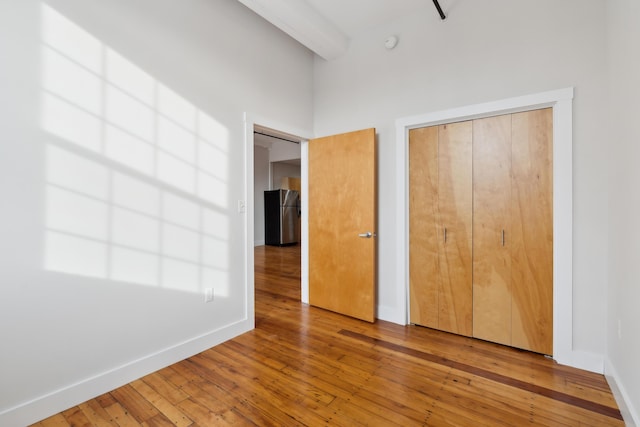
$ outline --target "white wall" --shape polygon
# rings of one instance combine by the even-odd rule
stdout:
[[[301,155],[301,151],[300,144],[285,142],[276,141],[272,143],[270,154],[270,162],[276,162],[289,160],[296,159],[300,159]]]
[[[238,212],[237,201],[246,197],[243,111],[250,111],[299,128],[312,128],[312,54],[235,1],[221,0],[109,0],[105,0],[0,1],[0,276],[0,425],[25,425],[188,356],[252,327],[252,283],[246,284],[246,215]],[[215,301],[204,304],[203,288],[215,288]]]
[[[269,179],[270,175],[269,170],[269,149],[256,145],[254,147],[254,246],[264,245],[265,239],[264,204],[264,191],[269,189]]]
[[[640,95],[640,25],[640,3],[633,0],[613,0],[607,2],[610,94],[610,122],[609,133],[602,143],[610,151],[609,160],[608,202],[609,210],[609,272],[607,342],[607,377],[612,377],[629,406],[623,415],[630,426],[632,413],[636,424],[640,426],[640,370],[637,365],[640,358],[640,312],[637,305],[640,300],[640,265],[637,258],[640,253],[640,194],[638,190],[640,171],[637,164],[640,157],[640,130],[637,125]]]
[[[607,233],[606,170],[601,161],[606,157],[603,105],[606,101],[605,9],[603,0],[530,1],[491,0],[480,2],[442,2],[449,15],[446,21],[440,21],[431,4],[425,4],[424,14],[417,14],[374,29],[353,39],[346,55],[330,63],[316,58],[314,70],[314,129],[317,136],[376,126],[379,146],[379,258],[378,313],[381,318],[393,318],[405,302],[397,299],[395,276],[395,155],[394,122],[397,118],[517,96],[574,86],[574,291],[574,349],[602,362],[605,351],[605,317]],[[400,42],[394,50],[386,51],[382,42],[391,34],[398,35]]]
[[[277,189],[281,188],[281,181],[283,177],[301,178],[301,167],[298,165],[293,165],[288,163],[278,162],[271,163],[272,171],[272,188]]]

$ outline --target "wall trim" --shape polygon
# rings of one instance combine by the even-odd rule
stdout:
[[[633,427],[640,426],[640,414],[637,408],[633,407],[632,401],[628,393],[624,387],[620,377],[609,359],[605,359],[605,376],[620,410],[626,426],[629,427]]]
[[[308,210],[308,200],[309,188],[308,173],[309,145],[308,140],[301,142],[301,188],[302,192],[301,197],[301,279],[301,302],[309,305],[309,252],[308,215],[304,215]]]
[[[377,305],[376,310],[377,308],[376,318],[380,320],[386,321],[402,325],[406,325],[408,320],[404,317],[404,313],[399,312],[397,307],[381,305]]]
[[[571,354],[571,362],[566,364],[573,367],[584,370],[600,374],[604,374],[604,359],[602,355],[592,353],[579,350],[573,350]]]
[[[77,382],[0,412],[0,425],[10,427],[18,427],[31,424],[98,396],[165,367],[185,359],[208,349],[248,331],[253,328],[253,321],[249,319],[244,319],[237,322],[182,342],[154,353]]]
[[[582,358],[573,351],[573,315],[572,236],[573,218],[572,203],[573,195],[572,172],[572,124],[573,120],[572,105],[574,93],[573,87],[439,111],[397,119],[396,124],[396,153],[397,189],[396,193],[397,219],[397,243],[396,266],[397,300],[402,302],[400,309],[403,324],[409,324],[409,254],[408,241],[409,231],[408,208],[409,204],[408,189],[408,131],[413,128],[442,124],[455,121],[468,120],[549,107],[553,107],[553,174],[554,196],[553,200],[554,252],[554,264],[553,357],[559,363],[573,367]],[[591,362],[584,365],[595,366]]]

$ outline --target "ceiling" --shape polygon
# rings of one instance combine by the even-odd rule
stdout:
[[[431,6],[431,0],[303,0],[310,4],[317,11],[337,26],[348,38],[352,38],[364,31],[381,24],[392,21],[396,19],[409,14],[426,5]]]
[[[436,13],[431,0],[237,0],[326,60],[335,59],[347,51],[349,40],[369,29],[386,23],[412,13]],[[289,144],[281,139],[296,139],[296,137],[265,128],[256,128],[254,139],[255,145],[271,148],[275,144]]]
[[[345,53],[348,47],[350,39],[371,28],[394,20],[403,16],[433,7],[432,0],[238,0],[321,57],[327,60],[335,59]]]

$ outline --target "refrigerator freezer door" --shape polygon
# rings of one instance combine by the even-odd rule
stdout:
[[[281,216],[280,190],[275,191],[264,191],[264,206],[265,214],[264,218],[265,222],[265,245],[280,245],[281,233],[280,214]]]
[[[290,244],[297,243],[297,231],[298,213],[296,207],[288,207],[284,206],[286,207],[282,207],[281,226],[281,244]]]
[[[299,193],[294,190],[280,190],[281,204],[282,206],[295,207],[299,205]]]

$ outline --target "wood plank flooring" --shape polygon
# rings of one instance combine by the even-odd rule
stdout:
[[[255,249],[256,275],[256,329],[239,337],[42,421],[36,426],[222,426],[226,425],[285,426],[523,426],[624,426],[620,413],[603,376],[558,365],[543,356],[416,326],[405,327],[381,321],[371,324],[300,304],[300,248],[262,246]]]

